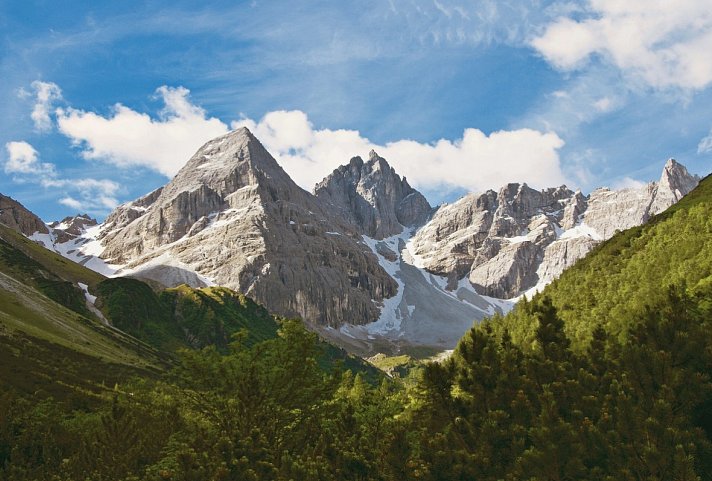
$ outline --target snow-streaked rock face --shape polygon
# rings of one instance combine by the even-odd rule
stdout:
[[[360,242],[361,238],[350,223],[328,208],[315,197],[297,186],[251,133],[243,128],[211,141],[201,147],[169,184],[136,201],[117,208],[103,223],[99,239],[103,247],[101,255],[108,263],[125,266],[118,274],[129,274],[155,280],[167,285],[186,283],[193,285],[216,284],[229,287],[253,297],[274,312],[286,316],[300,316],[312,324],[339,325],[345,322],[364,323],[377,319],[380,314],[378,303],[397,292],[397,283],[380,266],[375,255]]]
[[[399,283],[396,295],[384,300],[379,318],[374,322],[363,325],[344,324],[338,329],[321,329],[320,333],[359,354],[366,355],[381,351],[397,352],[405,346],[423,345],[443,350],[452,349],[466,331],[471,328],[473,323],[496,313],[506,313],[515,303],[485,297],[477,294],[466,278],[452,286],[448,286],[448,279],[434,274],[416,266],[407,245],[417,228],[403,228],[399,234],[380,239],[363,236],[363,241],[378,258],[380,265]]]
[[[372,150],[366,163],[359,157],[353,157],[349,163],[338,168],[315,187],[314,194],[331,206],[352,223],[359,232],[375,239],[380,239],[401,233],[403,227],[421,226],[428,218],[432,209],[424,196],[410,186],[405,178],[402,179],[386,161]]]
[[[659,182],[652,182],[643,187],[619,190],[599,189],[586,196],[563,187],[537,191],[524,184],[510,184],[495,192],[468,195],[451,205],[442,206],[428,224],[418,231],[409,246],[420,267],[453,280],[466,276],[479,293],[498,298],[512,298],[549,283],[601,241],[609,238],[617,231],[639,225],[676,202],[696,186],[700,179],[689,174],[684,167],[671,158],[666,164]]]
[[[80,215],[66,217],[60,221],[52,222],[49,226],[55,237],[55,243],[65,243],[80,237],[90,228],[97,225],[97,221],[86,214],[78,214]]]

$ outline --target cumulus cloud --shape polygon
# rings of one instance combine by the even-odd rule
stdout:
[[[145,166],[168,176],[174,175],[197,149],[207,141],[228,131],[227,125],[217,118],[207,117],[204,110],[190,102],[188,89],[181,87],[174,88],[163,86],[156,90],[157,95],[164,103],[164,107],[157,118],[153,118],[147,114],[137,112],[120,104],[114,105],[112,114],[106,117],[94,113],[71,108],[57,110],[57,123],[60,131],[82,149],[82,155],[87,159],[100,159],[114,164],[120,167]]]
[[[247,125],[298,184],[309,190],[321,179],[356,155],[366,156],[371,149],[375,149],[416,186],[424,188],[452,187],[476,190],[499,187],[502,183],[526,181],[533,185],[544,186],[559,184],[565,180],[560,167],[558,151],[565,143],[557,134],[529,129],[494,132],[488,135],[476,129],[466,129],[460,139],[452,140],[443,139],[431,144],[407,140],[399,140],[381,145],[375,144],[355,130],[316,129],[303,111],[272,111],[259,120],[244,118],[231,124],[232,129]],[[204,110],[190,101],[188,90],[182,87],[174,88],[163,86],[156,91],[165,106],[156,119],[117,103],[110,115],[106,116],[70,108],[57,110],[57,121],[60,131],[81,147],[84,158],[104,160],[123,168],[144,166],[168,176],[174,175],[203,143],[228,131],[228,126],[219,119],[207,116]]]
[[[577,18],[560,17],[547,26],[542,34],[531,41],[532,46],[542,54],[545,59],[558,68],[565,70],[580,68],[588,62],[592,55],[599,55],[625,72],[632,74],[655,88],[703,89],[712,83],[712,58],[709,54],[712,49],[712,10],[706,0],[683,0],[663,2],[659,1],[633,0],[622,2],[618,0],[589,0],[583,16],[577,12]]]
[[[34,106],[31,115],[36,130],[41,131],[49,131],[52,127],[51,112],[56,101],[62,99],[62,92],[58,85],[52,82],[45,82],[37,80],[31,83],[32,93],[28,92],[23,89],[19,92],[21,97],[34,97]]]
[[[119,184],[107,179],[96,179],[90,178],[68,179],[59,177],[55,164],[40,162],[37,150],[29,143],[22,141],[15,141],[6,143],[8,157],[4,165],[5,172],[13,175],[13,180],[17,182],[38,184],[47,189],[54,188],[65,195],[59,202],[77,210],[92,212],[102,212],[115,208],[118,204],[117,195],[121,188]],[[78,200],[69,194],[79,197]]]
[[[8,157],[4,165],[4,171],[9,174],[38,174],[42,177],[55,175],[55,169],[53,164],[39,162],[38,157],[38,153],[32,145],[24,141],[13,141],[5,144]]]
[[[374,143],[354,130],[315,129],[304,112],[298,111],[278,111],[267,114],[260,120],[244,119],[233,123],[232,128],[246,126],[257,136],[298,184],[308,189],[337,167],[356,155],[366,156],[370,149],[375,150],[414,185],[421,188],[456,187],[477,191],[499,187],[504,183],[525,181],[534,186],[543,187],[562,184],[566,180],[561,169],[558,151],[565,143],[558,135],[530,129],[494,132],[488,135],[477,129],[467,128],[460,139],[452,140],[442,139],[432,144],[406,140],[400,140],[380,145]]]

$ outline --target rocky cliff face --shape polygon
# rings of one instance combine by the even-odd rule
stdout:
[[[43,221],[33,213],[27,209],[21,204],[10,197],[0,194],[0,222],[17,231],[20,232],[26,236],[30,236],[35,233],[48,234],[49,230]]]
[[[106,220],[99,236],[103,249],[100,256],[110,263],[124,267],[118,272],[153,279],[169,286],[185,282],[193,285],[216,284],[229,287],[253,297],[274,312],[287,316],[300,316],[310,322],[325,325],[339,325],[344,322],[362,324],[378,318],[380,301],[395,294],[398,285],[379,265],[375,255],[363,245],[354,227],[312,195],[297,186],[251,133],[243,128],[207,143],[194,155],[169,184],[136,201],[117,208]]]
[[[315,187],[314,192],[317,198],[325,202],[351,223],[357,231],[374,239],[381,239],[398,234],[406,227],[420,226],[427,220],[432,210],[424,196],[410,186],[405,178],[402,179],[386,161],[372,150],[366,163],[359,157],[352,158],[348,164],[338,168]]]
[[[666,163],[660,180],[639,188],[619,190],[599,189],[586,196],[563,187],[538,191],[523,184],[510,184],[495,192],[468,195],[451,205],[442,206],[428,224],[411,239],[409,247],[418,265],[429,271],[455,280],[466,276],[479,293],[499,298],[511,298],[552,281],[566,268],[582,257],[597,243],[610,237],[617,231],[639,225],[676,202],[696,186],[699,179],[689,174],[683,166],[671,159]]]

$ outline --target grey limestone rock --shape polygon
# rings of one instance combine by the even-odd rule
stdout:
[[[65,243],[82,236],[87,228],[97,225],[97,221],[86,214],[77,214],[79,215],[66,217],[60,221],[53,222],[48,226],[51,228],[57,243]]]
[[[453,204],[440,207],[431,220],[417,232],[410,244],[411,250],[421,267],[439,275],[460,278],[466,275],[479,293],[499,298],[511,298],[552,281],[599,242],[610,237],[617,231],[639,225],[672,205],[696,186],[700,179],[688,173],[684,166],[671,159],[665,165],[660,181],[650,183],[640,188],[632,188],[616,191],[604,188],[595,190],[588,196],[570,190],[564,186],[537,191],[524,184],[508,184],[497,192],[489,191],[482,194],[469,194]]]
[[[422,225],[428,218],[432,209],[424,196],[410,186],[405,178],[399,176],[386,160],[371,150],[367,163],[359,157],[354,157],[347,165],[341,166],[317,185],[313,191],[316,196],[337,210],[360,232],[372,238],[381,239],[400,233],[404,228]]]
[[[321,201],[295,184],[255,137],[247,129],[243,128],[206,143],[167,185],[138,200],[117,208],[107,219],[102,229],[103,257],[107,262],[125,265],[123,273],[141,275],[172,285],[182,281],[199,285],[213,282],[250,295],[276,313],[286,316],[300,316],[308,322],[335,326],[344,322],[367,323],[379,317],[378,302],[395,294],[398,285],[379,265],[375,256],[360,241],[360,237],[351,224],[323,206]],[[185,271],[196,272],[197,277],[185,275]]]

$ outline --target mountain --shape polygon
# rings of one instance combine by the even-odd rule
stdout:
[[[97,225],[96,219],[90,217],[86,214],[78,214],[80,215],[66,217],[60,221],[53,222],[49,225],[55,238],[55,243],[66,243],[83,236],[88,229]]]
[[[653,217],[645,224],[619,232],[597,247],[587,256],[568,269],[556,280],[543,290],[542,294],[549,298],[564,322],[565,330],[575,346],[581,348],[587,344],[597,326],[603,327],[612,337],[624,339],[630,327],[630,321],[667,295],[671,286],[691,298],[693,303],[707,303],[712,294],[712,177],[708,176],[692,191],[673,206]],[[533,325],[528,321],[534,302],[519,305],[507,316],[497,322],[500,329],[507,328],[516,342],[527,344],[533,337]]]
[[[425,366],[419,392],[423,408],[412,416],[422,435],[422,443],[415,448],[426,458],[417,468],[434,474],[429,479],[529,479],[533,480],[712,479],[712,203],[712,177],[707,177],[677,203],[642,225],[613,234],[531,300],[521,300],[510,314],[481,323],[466,333],[448,361]],[[635,202],[633,215],[644,215],[648,208]],[[657,192],[666,197],[671,189],[664,187]]]
[[[388,163],[374,151],[370,151],[369,159],[366,163],[358,156],[351,159],[348,165],[341,166],[315,186],[314,194],[338,211],[342,216],[350,221],[361,234],[379,240],[401,233],[404,227],[419,227],[427,221],[432,209],[423,195],[409,185],[406,179],[402,179]]]
[[[154,280],[168,286],[186,283],[194,286],[217,285],[228,287],[252,297],[272,311],[288,317],[299,316],[313,323],[336,326],[345,322],[362,323],[377,318],[379,311],[377,304],[396,293],[397,284],[381,267],[374,256],[360,243],[360,236],[349,223],[311,194],[298,187],[250,132],[245,127],[208,142],[197,152],[167,185],[134,202],[121,206],[108,217],[98,232],[102,257],[107,263],[123,266],[120,272]]]
[[[409,246],[419,266],[431,272],[454,279],[460,279],[466,276],[479,293],[499,298],[513,298],[531,289],[539,289],[553,280],[601,241],[611,237],[615,232],[645,223],[649,218],[671,206],[696,186],[699,179],[689,174],[684,167],[671,158],[665,165],[660,180],[641,187],[615,191],[605,188],[597,189],[587,196],[570,190],[564,186],[537,191],[524,184],[509,184],[496,192],[491,190],[481,194],[470,194],[453,204],[441,207],[426,226],[417,232]]]
[[[63,396],[72,391],[85,393],[101,391],[102,387],[137,374],[151,374],[165,364],[166,357],[158,353],[148,345],[112,327],[94,305],[96,289],[104,277],[44,248],[4,224],[0,224],[0,385],[33,394],[41,393]]]

